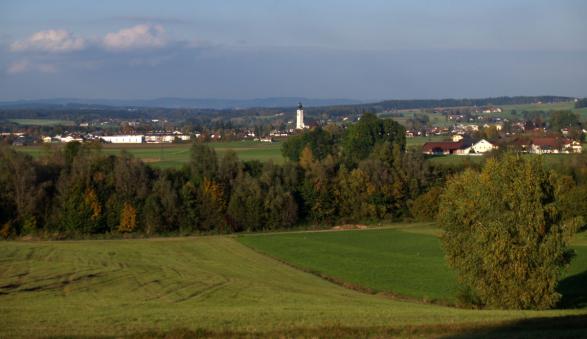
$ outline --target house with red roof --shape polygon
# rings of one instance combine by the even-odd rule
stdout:
[[[557,154],[582,153],[582,146],[580,142],[564,138],[556,137],[538,137],[532,139],[529,150],[530,153],[539,154]]]
[[[423,145],[422,152],[429,155],[447,155],[451,154],[466,155],[478,155],[497,149],[497,146],[484,139],[476,142],[472,142],[467,138],[456,141],[428,142]]]
[[[462,140],[455,142],[451,141],[429,142],[425,143],[422,148],[422,153],[430,155],[439,155],[458,154],[458,152],[464,149],[468,146]]]

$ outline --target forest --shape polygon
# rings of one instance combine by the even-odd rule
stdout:
[[[213,149],[202,143],[192,144],[190,162],[181,169],[155,169],[124,152],[119,155],[104,155],[99,144],[71,142],[62,149],[55,149],[47,156],[36,160],[7,146],[0,147],[0,234],[4,239],[29,235],[44,238],[60,239],[104,235],[142,234],[146,235],[220,233],[282,229],[286,228],[361,222],[385,222],[407,220],[433,220],[438,210],[438,199],[446,182],[465,167],[480,167],[472,163],[458,167],[433,166],[420,153],[406,150],[405,129],[393,120],[382,120],[371,114],[364,114],[359,122],[347,128],[332,126],[313,129],[289,138],[281,150],[288,161],[281,165],[270,162],[241,161],[235,152],[227,152],[220,158]],[[570,215],[587,215],[583,203],[587,190],[587,158],[577,157],[566,165],[556,170],[561,179],[559,189],[565,193],[563,210]]]

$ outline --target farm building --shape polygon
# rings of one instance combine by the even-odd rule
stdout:
[[[84,138],[80,135],[73,134],[71,135],[64,136],[60,135],[57,135],[51,140],[64,143],[74,142],[72,141],[80,142],[84,142]],[[43,140],[45,143],[47,139],[44,138]]]
[[[489,152],[498,148],[499,147],[495,145],[484,139],[483,139],[464,149],[461,154],[482,154],[488,152]]]
[[[186,135],[178,131],[171,133],[152,133],[145,135],[145,142],[150,143],[171,143],[175,141],[175,140],[188,141],[191,139],[190,135]]]
[[[463,149],[469,146],[461,140],[456,142],[450,141],[432,142],[428,142],[423,145],[422,150],[423,154],[434,155],[439,155],[458,154],[458,151]]]
[[[423,145],[422,151],[424,154],[435,155],[450,155],[448,154],[466,155],[481,154],[497,149],[497,146],[483,139],[474,143],[465,138],[455,141],[428,142]]]
[[[556,137],[542,137],[532,139],[530,144],[529,151],[530,153],[539,154],[557,154],[561,153],[565,154],[574,153],[582,153],[582,146],[580,142],[574,141],[569,139]]]
[[[114,136],[100,136],[99,138],[108,143],[143,143],[144,141],[144,135],[116,135]]]

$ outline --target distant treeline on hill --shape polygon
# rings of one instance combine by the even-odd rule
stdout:
[[[321,113],[344,114],[350,114],[348,113],[361,114],[367,112],[375,113],[392,110],[415,109],[443,108],[450,107],[479,106],[494,106],[509,105],[532,104],[540,102],[545,103],[554,103],[572,101],[575,98],[559,96],[517,96],[515,97],[501,97],[470,99],[425,99],[403,100],[387,100],[376,103],[366,104],[321,107],[308,109],[309,113],[323,112]]]
[[[32,102],[18,105],[0,105],[0,119],[14,118],[80,120],[116,118],[127,119],[152,118],[165,118],[173,120],[187,120],[197,117],[201,119],[224,119],[260,115],[272,115],[282,112],[295,114],[296,105],[284,107],[261,107],[238,109],[182,108],[139,107],[125,106],[125,107],[77,103],[63,104],[53,104]],[[306,107],[306,113],[310,116],[318,116],[325,114],[332,116],[351,115],[359,115],[367,112],[376,113],[390,110],[443,108],[447,107],[503,105],[564,102],[573,100],[575,98],[559,96],[517,96],[474,99],[427,99],[405,100],[387,100],[375,103],[338,105],[315,107]]]

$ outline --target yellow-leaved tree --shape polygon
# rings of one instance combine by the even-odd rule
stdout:
[[[131,232],[135,230],[136,226],[136,210],[130,202],[125,202],[121,211],[120,218],[119,231],[124,233],[125,232]]]
[[[528,159],[517,155],[509,154],[501,158],[489,160],[480,173],[470,169],[450,179],[441,198],[438,216],[439,223],[444,230],[442,240],[449,265],[456,269],[460,281],[469,291],[470,300],[490,307],[514,309],[544,309],[554,307],[561,297],[555,288],[573,254],[567,243],[581,222],[576,218],[566,218],[561,208],[561,196],[558,189],[559,179],[555,173],[547,171],[538,158]]]

